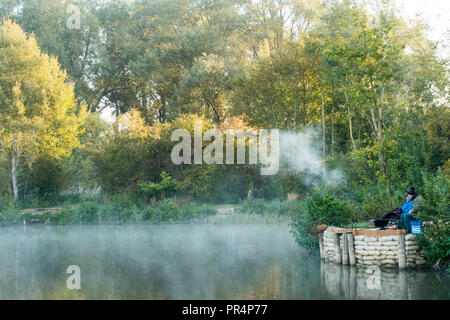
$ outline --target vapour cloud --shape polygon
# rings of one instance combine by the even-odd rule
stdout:
[[[281,164],[284,169],[294,173],[301,173],[305,175],[305,183],[310,184],[315,179],[321,179],[328,185],[336,185],[344,182],[342,173],[338,170],[329,170],[325,167],[321,152],[321,144],[314,139],[321,134],[316,130],[311,128],[307,128],[300,133],[292,131],[280,131],[280,158]]]

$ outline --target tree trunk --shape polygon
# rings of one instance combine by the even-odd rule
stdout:
[[[386,179],[387,183],[389,207],[392,208],[392,193],[391,184],[388,171],[387,164],[385,161],[382,148],[383,135],[382,130],[383,130],[382,117],[382,105],[384,97],[384,87],[382,87],[380,94],[380,103],[378,103],[375,96],[373,99],[374,108],[370,109],[374,132],[375,132],[378,145],[378,158],[379,164],[385,179]],[[371,87],[375,92],[375,88],[371,79]]]
[[[325,162],[326,156],[326,129],[325,116],[324,101],[323,90],[321,85],[321,90],[322,108],[322,126],[323,132],[322,136],[323,148],[323,159]]]
[[[348,115],[349,131],[349,135],[351,140],[352,146],[354,151],[356,151],[356,146],[353,135],[352,120],[351,110],[350,109],[348,96],[346,91],[344,91],[345,96],[346,100]]]
[[[11,164],[11,175],[13,192],[14,200],[18,200],[18,177],[18,160],[16,156],[15,155],[12,157]]]
[[[334,156],[334,147],[335,143],[334,130],[334,109],[335,107],[333,103],[332,107],[331,122],[331,154],[333,158]]]

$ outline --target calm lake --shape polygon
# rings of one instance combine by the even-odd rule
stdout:
[[[308,257],[295,243],[287,226],[279,224],[186,224],[182,225],[110,226],[44,226],[0,227],[0,299],[450,299],[450,281],[448,276],[441,273],[418,271],[401,272],[384,270],[379,273],[362,268],[351,268],[322,263],[318,257]],[[65,272],[70,265],[80,266],[81,274],[81,290],[68,290],[66,283],[70,275]]]

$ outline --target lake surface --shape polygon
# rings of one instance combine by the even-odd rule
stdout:
[[[397,271],[382,271],[378,273],[363,268],[345,267],[322,263],[318,257],[308,257],[295,243],[287,226],[274,224],[198,224],[194,225],[97,226],[33,226],[0,228],[0,299],[449,299],[450,277],[439,273],[411,271],[401,273]],[[81,290],[68,290],[66,283],[68,277],[67,268],[72,265],[80,266],[81,274]]]

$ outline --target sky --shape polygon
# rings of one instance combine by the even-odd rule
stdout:
[[[398,12],[404,19],[414,19],[418,18],[422,19],[425,24],[429,26],[428,37],[433,41],[439,42],[438,53],[442,56],[450,59],[450,0],[395,0]],[[110,122],[114,121],[114,117],[109,109],[102,112],[102,118]]]
[[[400,15],[401,14],[404,18],[415,18],[420,17],[430,28],[428,36],[431,40],[440,42],[442,45],[439,53],[444,56],[450,58],[450,0],[396,0]]]

